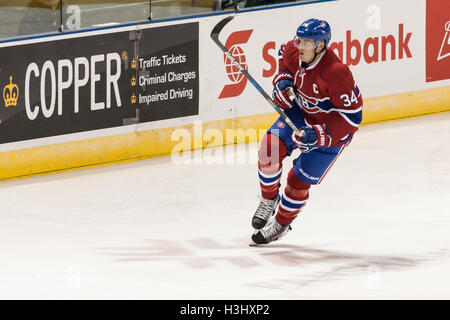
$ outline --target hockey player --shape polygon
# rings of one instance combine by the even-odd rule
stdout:
[[[362,97],[350,70],[328,47],[331,37],[330,25],[325,21],[316,19],[309,19],[302,23],[298,28],[294,39],[283,44],[279,52],[279,73],[273,78],[273,100],[286,114],[300,130],[304,132],[303,138],[295,134],[282,118],[278,119],[267,132],[262,141],[258,154],[258,169],[261,191],[261,201],[252,219],[252,225],[256,232],[251,237],[255,244],[265,244],[279,239],[291,229],[290,225],[305,205],[309,197],[310,186],[320,184],[344,148],[350,143],[362,119]],[[295,148],[300,148],[301,154],[294,162],[294,167],[289,171],[286,188],[280,197],[279,193],[283,159],[291,154]]]

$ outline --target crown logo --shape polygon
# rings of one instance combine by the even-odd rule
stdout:
[[[136,78],[133,76],[131,79],[131,86],[136,86]]]
[[[131,97],[131,99],[130,99],[132,104],[135,104],[136,102],[136,97],[134,93],[133,94]]]
[[[10,76],[10,83],[3,88],[3,98],[5,103],[5,107],[14,106],[18,105],[17,104],[18,99],[19,95],[19,89],[17,85],[12,83],[12,76]]]
[[[136,60],[133,58],[131,61],[131,67],[132,69],[136,69]]]

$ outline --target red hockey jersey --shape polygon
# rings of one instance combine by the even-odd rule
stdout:
[[[332,139],[331,145],[342,145],[352,137],[353,133],[357,131],[362,119],[362,97],[360,92],[347,65],[343,64],[333,51],[327,48],[318,61],[312,65],[307,67],[302,67],[299,58],[298,49],[294,47],[293,41],[289,41],[281,46],[279,53],[279,73],[289,73],[295,78],[294,82],[297,88],[297,97],[296,102],[301,108],[306,123],[310,125],[319,124],[325,124],[326,128]],[[276,75],[274,81],[276,82]]]

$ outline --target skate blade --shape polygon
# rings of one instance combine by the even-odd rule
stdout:
[[[250,248],[251,247],[258,247],[266,245],[264,244],[259,244],[252,241],[249,243]]]
[[[250,247],[259,247],[268,245],[270,243],[257,243],[252,240],[251,240],[249,244]]]

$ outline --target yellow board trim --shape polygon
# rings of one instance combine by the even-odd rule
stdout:
[[[168,155],[176,148],[180,146],[180,140],[173,141],[172,137],[175,131],[189,134],[192,138],[189,145],[181,146],[182,151],[234,143],[254,142],[261,139],[265,132],[278,117],[277,113],[270,113],[261,115],[215,121],[174,128],[166,128],[92,139],[31,148],[0,153],[0,179],[7,179],[23,177],[38,174],[69,170],[80,168]],[[450,87],[438,88],[374,98],[369,98],[364,101],[362,125],[440,112],[450,111]],[[204,139],[204,133],[209,130],[227,138],[222,140]],[[244,133],[238,139],[233,138],[233,133],[239,130]]]
[[[437,88],[386,96],[366,99],[364,102],[363,111],[363,121],[361,125],[387,121],[435,113],[450,111],[450,86]]]

